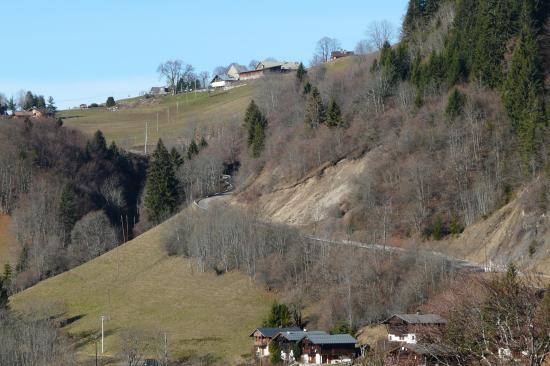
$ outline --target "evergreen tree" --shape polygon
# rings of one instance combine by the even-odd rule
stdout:
[[[150,164],[147,173],[147,179],[144,203],[149,216],[151,220],[157,223],[171,215],[177,207],[179,197],[178,188],[178,183],[175,173],[174,164],[169,153],[160,138],[156,149],[151,158]]]
[[[322,124],[326,121],[326,112],[324,104],[321,96],[319,91],[317,87],[313,87],[310,95],[306,105],[304,123],[308,128],[315,128]]]
[[[311,91],[312,87],[310,83],[311,82],[306,82],[304,85],[303,89],[303,93],[304,95],[308,95]]]
[[[336,102],[334,98],[331,98],[328,109],[328,111],[327,126],[331,127],[335,127],[340,126],[343,124],[340,107],[339,106]]]
[[[245,114],[244,125],[247,131],[247,144],[250,150],[251,156],[255,158],[259,157],[264,146],[265,138],[265,132],[268,123],[266,117],[262,113],[254,101],[252,100],[249,105]]]
[[[196,143],[194,139],[193,139],[190,144],[188,148],[187,154],[188,160],[190,160],[196,155],[198,155],[199,151],[198,145]]]
[[[536,133],[544,122],[544,107],[542,97],[542,64],[534,30],[532,26],[532,5],[529,1],[525,1],[521,19],[522,26],[512,58],[511,64],[504,83],[502,98],[512,124],[512,129],[516,132],[520,146],[520,155],[525,172],[534,168],[534,161],[536,157],[538,148],[535,143]]]
[[[304,66],[303,63],[300,62],[296,73],[296,77],[299,83],[302,83],[304,80],[307,74],[307,71]]]
[[[116,103],[113,97],[111,96],[107,98],[105,106],[109,108],[111,107],[113,107],[117,104]]]
[[[54,100],[52,96],[49,96],[48,99],[48,103],[46,109],[47,107],[48,112],[54,114],[56,112],[57,108],[55,105],[55,104]]]
[[[175,147],[173,147],[170,152],[170,154],[171,160],[175,170],[177,171],[183,164],[184,162],[184,160],[180,153],[177,151]]]
[[[17,105],[13,97],[13,95],[7,102],[7,106],[8,110],[9,110],[14,114],[17,108]]]
[[[66,245],[70,237],[70,233],[78,219],[77,200],[76,196],[74,191],[70,185],[66,185],[63,190],[61,194],[59,206],[59,221],[61,225],[62,233],[64,242]]]
[[[208,146],[208,142],[206,140],[204,136],[202,136],[199,144],[201,148],[206,148]]]
[[[18,261],[16,268],[17,273],[18,272],[22,272],[26,270],[28,265],[29,257],[29,250],[27,245],[24,245],[19,256]]]
[[[89,142],[89,149],[92,154],[100,154],[98,155],[105,154],[107,151],[107,143],[102,131],[98,130],[94,133],[94,134],[93,138]]]
[[[13,271],[12,266],[8,263],[7,262],[4,266],[4,271],[1,280],[3,280],[4,287],[7,291],[9,296],[11,291],[13,279]]]
[[[8,307],[8,301],[9,299],[8,290],[6,287],[2,278],[0,278],[0,310],[6,310]]]
[[[272,305],[268,318],[264,322],[264,326],[269,327],[287,327],[293,325],[291,312],[286,304],[281,304],[275,301]]]
[[[462,94],[459,90],[455,88],[451,93],[448,99],[448,103],[445,112],[447,116],[451,119],[458,117],[462,112],[466,99],[465,95]]]

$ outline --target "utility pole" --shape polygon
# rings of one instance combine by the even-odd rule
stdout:
[[[167,366],[167,335],[165,331],[164,334],[164,366]]]
[[[98,366],[98,354],[97,339],[97,335],[95,338],[95,366]]]
[[[147,151],[148,135],[148,122],[145,122],[145,133],[144,150],[144,154],[147,155]]]
[[[104,354],[104,322],[105,316],[102,315],[101,318],[101,354]]]

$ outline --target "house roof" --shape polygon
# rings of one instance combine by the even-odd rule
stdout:
[[[283,332],[278,332],[278,334],[273,338],[276,338],[281,337],[289,341],[297,342],[298,341],[302,340],[305,336],[310,335],[327,335],[327,333],[323,331],[285,331]]]
[[[398,317],[406,323],[411,324],[446,324],[448,320],[446,320],[439,315],[435,314],[395,314],[387,319],[382,323],[387,324],[391,318]]]
[[[234,67],[237,71],[238,72],[240,73],[241,72],[247,71],[247,68],[245,66],[233,63],[233,64],[230,65],[228,69],[229,71],[229,68]]]
[[[260,328],[256,328],[251,334],[250,337],[254,336],[254,332],[258,331],[265,337],[272,338],[279,333],[283,332],[292,331],[301,331],[301,329],[297,327],[258,327]]]
[[[256,70],[258,70],[274,68],[280,67],[282,69],[291,70],[298,69],[299,65],[299,63],[298,62],[276,61],[269,61],[265,61],[259,62],[257,66],[256,65]]]
[[[222,75],[215,75],[211,82],[213,82],[217,80],[226,81],[237,81],[237,79],[225,74],[220,74]]]
[[[442,344],[403,344],[393,350],[394,351],[401,349],[406,349],[414,353],[421,355],[444,356],[448,356],[452,355],[456,353],[452,348]]]
[[[359,342],[354,337],[348,334],[337,334],[333,335],[327,334],[309,334],[305,337],[314,344],[322,345],[333,344],[356,344]]]

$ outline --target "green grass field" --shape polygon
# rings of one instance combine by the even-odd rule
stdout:
[[[219,276],[213,273],[197,273],[191,261],[180,257],[168,257],[161,243],[163,236],[175,224],[172,219],[108,253],[70,271],[44,281],[12,297],[10,304],[18,313],[48,316],[64,311],[63,317],[78,319],[64,328],[79,340],[81,352],[92,355],[95,350],[94,345],[90,340],[90,334],[97,334],[100,328],[100,315],[106,315],[106,353],[115,356],[119,348],[120,332],[126,329],[137,329],[146,332],[166,332],[169,340],[169,350],[172,357],[212,354],[218,359],[233,364],[243,355],[251,352],[252,344],[249,335],[261,322],[268,311],[273,298],[254,284],[250,278],[237,272]]]
[[[106,108],[75,109],[58,112],[58,116],[63,118],[66,126],[78,129],[88,134],[92,134],[99,129],[104,133],[108,141],[114,140],[123,147],[128,148],[144,145],[145,125],[148,121],[148,145],[155,145],[158,138],[168,141],[175,142],[174,140],[183,136],[192,136],[195,130],[202,131],[217,122],[234,118],[241,119],[248,104],[252,97],[255,84],[251,84],[225,91],[219,91],[211,93],[202,92],[181,94],[174,96],[166,96],[153,99],[135,98],[118,101],[119,111],[111,111]],[[157,113],[158,115],[158,133],[157,130]]]

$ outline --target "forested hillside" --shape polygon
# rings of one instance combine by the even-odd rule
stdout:
[[[52,120],[27,120],[18,122],[3,121],[0,127],[1,152],[0,157],[0,210],[12,216],[15,234],[20,248],[18,262],[6,264],[13,277],[6,280],[11,291],[21,289],[89,260],[113,248],[119,243],[132,237],[133,227],[139,218],[137,210],[139,197],[144,183],[146,163],[144,159],[119,150],[115,144],[108,146],[101,132],[97,132],[91,139]]]
[[[258,204],[258,209],[290,223],[295,222],[336,235],[352,235],[366,241],[380,243],[451,239],[473,224],[482,220],[515,198],[517,193],[529,185],[529,213],[541,215],[547,211],[548,166],[548,100],[545,81],[548,68],[548,3],[540,1],[411,1],[406,14],[400,42],[392,46],[386,42],[376,54],[318,65],[301,74],[281,80],[265,80],[254,99],[267,120],[262,152],[246,151],[241,160],[239,202],[248,205]],[[335,184],[337,177],[328,175],[333,165],[336,171],[354,171],[341,183]],[[536,235],[519,236],[523,250],[517,256],[528,256],[528,245]],[[550,242],[539,235],[537,249],[545,248]],[[302,203],[308,200],[307,189],[317,197],[306,208]],[[345,168],[354,160],[360,165],[352,169]]]

